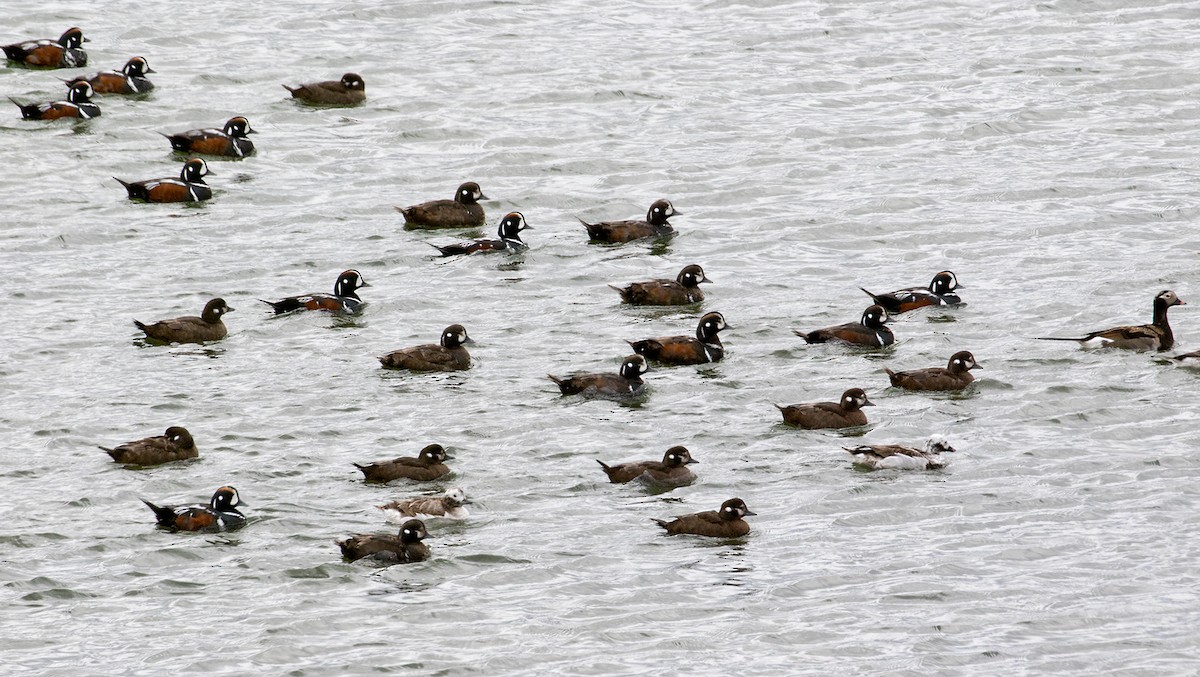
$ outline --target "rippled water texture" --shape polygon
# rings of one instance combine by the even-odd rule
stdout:
[[[85,27],[93,71],[146,55],[158,88],[143,100],[102,98],[103,118],[79,124],[19,121],[15,106],[0,116],[0,265],[5,318],[0,365],[0,430],[3,434],[0,653],[5,674],[431,674],[1192,675],[1197,668],[1197,369],[1156,356],[1029,340],[1150,319],[1151,298],[1169,287],[1190,303],[1171,312],[1181,351],[1200,349],[1196,185],[1200,111],[1200,19],[1195,2],[477,2],[139,3],[123,1],[9,10],[2,42]],[[725,313],[727,358],[715,366],[654,369],[640,406],[560,397],[544,374],[615,369],[631,338],[692,333],[701,310]],[[256,157],[211,163],[216,198],[202,206],[132,204],[114,180],[177,175],[181,163],[158,134],[214,125],[240,113],[258,129]],[[520,256],[431,260],[432,247],[468,234],[405,232],[393,207],[449,196],[466,179],[482,184],[489,225],[514,208],[527,216],[531,249]],[[391,530],[372,505],[462,485],[476,501],[465,523],[429,522],[432,561],[388,568],[342,562],[334,538]],[[942,268],[957,272],[968,307],[899,317],[896,346],[876,352],[803,344],[791,331],[856,320],[869,300],[860,292],[925,283]],[[157,531],[139,497],[168,503],[203,500],[224,483],[240,489],[251,524],[227,536]],[[443,377],[381,372],[374,356],[435,338],[456,321],[475,337],[473,370]],[[859,441],[917,443],[939,431],[960,449],[940,473],[858,472],[839,447]],[[130,322],[192,314],[218,294],[234,306],[228,339],[208,346],[145,347]],[[681,443],[699,460],[697,484],[665,493],[607,484],[596,462],[655,458]],[[674,275],[686,263],[700,263],[713,280],[702,308],[631,310],[606,285]],[[830,400],[852,385],[869,391],[871,427],[845,434],[787,429],[772,404]],[[367,306],[361,317],[273,316],[255,299],[329,289],[343,268],[363,271]],[[434,440],[452,449],[454,475],[426,485],[364,486],[351,463],[412,454]],[[679,235],[667,244],[588,245],[578,221],[638,217],[660,196],[675,202]],[[715,508],[738,495],[756,512],[750,537],[729,543],[663,535],[650,519]],[[141,470],[122,469],[97,448],[158,433],[184,424],[202,450],[199,460]],[[936,366],[965,348],[984,366],[968,394],[932,396],[889,390],[883,370]],[[279,84],[335,78],[350,70],[365,77],[369,103],[348,109],[297,106]],[[3,68],[3,94],[27,101],[61,97],[60,73]]]

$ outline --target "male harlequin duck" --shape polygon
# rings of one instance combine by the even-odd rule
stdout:
[[[485,214],[483,207],[477,203],[481,200],[490,199],[482,193],[480,186],[474,182],[466,182],[459,186],[453,200],[436,200],[406,207],[394,207],[403,215],[406,228],[413,229],[436,228],[471,228],[484,226]]]
[[[110,455],[115,462],[130,465],[149,466],[198,457],[198,450],[189,431],[182,427],[173,426],[166,429],[164,435],[151,437],[125,443],[114,448],[98,447]]]
[[[927,391],[944,391],[961,390],[973,382],[974,378],[969,370],[981,367],[969,351],[959,351],[950,357],[947,368],[938,367],[896,372],[889,369],[885,369],[893,386],[910,390]]]
[[[509,252],[521,251],[529,247],[521,240],[519,233],[530,228],[525,222],[524,216],[519,212],[511,212],[502,219],[498,228],[498,239],[479,239],[472,241],[443,246],[431,245],[437,249],[443,257],[463,254],[467,255],[480,253]]]
[[[886,313],[880,305],[870,305],[864,312],[859,322],[833,326],[806,332],[794,330],[795,334],[810,344],[837,341],[853,345],[869,347],[881,347],[891,345],[895,340],[893,332],[885,324],[888,320]]]
[[[347,539],[334,542],[340,547],[343,557],[350,561],[371,557],[385,564],[412,563],[427,560],[430,556],[430,549],[420,541],[428,536],[424,523],[416,518],[403,523],[398,535],[357,534]]]
[[[1042,340],[1076,341],[1085,344],[1095,343],[1102,347],[1110,347],[1144,351],[1149,350],[1166,351],[1174,346],[1174,338],[1167,316],[1169,308],[1176,305],[1187,305],[1173,291],[1165,290],[1156,295],[1153,302],[1153,322],[1147,325],[1121,326],[1092,332],[1082,337],[1037,337]]]
[[[720,361],[723,356],[723,345],[717,333],[727,328],[724,318],[719,312],[710,312],[701,317],[696,330],[696,337],[678,336],[653,338],[629,342],[635,352],[649,359],[669,364],[686,365]]]
[[[463,343],[474,343],[462,325],[454,324],[444,329],[440,338],[440,344],[424,344],[394,351],[378,358],[384,369],[405,369],[413,371],[453,371],[469,369],[471,363],[470,356]]]
[[[875,303],[883,307],[888,313],[897,314],[928,306],[950,306],[963,304],[960,297],[953,292],[962,287],[958,284],[955,274],[949,271],[943,271],[936,274],[927,288],[921,287],[906,288],[883,294],[876,294],[860,287],[862,291],[871,296]]]
[[[440,444],[429,444],[421,450],[418,457],[400,457],[387,461],[377,462],[365,465],[354,464],[364,475],[364,479],[369,482],[387,482],[398,479],[410,479],[420,481],[434,480],[450,473],[450,469],[444,462],[450,458]]]
[[[688,449],[682,446],[673,446],[666,451],[662,461],[645,461],[624,463],[610,466],[601,461],[597,460],[611,483],[627,483],[634,480],[639,480],[647,484],[668,487],[684,486],[693,482],[697,478],[687,465],[699,462],[692,458]]]
[[[148,325],[137,320],[133,321],[136,327],[144,332],[147,338],[166,343],[200,343],[224,339],[228,331],[222,320],[223,314],[234,311],[221,297],[208,301],[200,317],[188,316],[159,321]]]
[[[843,447],[843,449],[852,455],[852,464],[867,469],[941,469],[947,464],[940,454],[947,452],[955,452],[954,448],[942,436],[933,436],[927,441],[923,450],[899,445],[861,445],[853,447]]]
[[[365,101],[365,84],[361,76],[353,73],[346,73],[338,81],[325,81],[302,84],[296,87],[281,85],[290,92],[292,97],[311,104],[334,105],[355,105]]]
[[[676,232],[668,221],[669,217],[683,213],[676,211],[670,201],[663,199],[653,202],[644,221],[629,220],[591,224],[579,219],[586,229],[592,241],[608,243],[622,243],[649,237],[671,236]]]
[[[785,406],[775,405],[782,413],[784,421],[788,424],[807,429],[833,429],[867,425],[867,419],[865,413],[861,411],[862,407],[874,405],[867,398],[866,392],[859,388],[851,388],[844,392],[839,402],[826,402],[808,403]]]
[[[680,516],[670,521],[654,519],[657,524],[665,529],[669,535],[687,534],[723,538],[734,538],[744,536],[749,533],[750,527],[743,517],[757,515],[750,511],[742,499],[732,498],[723,503],[718,511],[708,511]]]
[[[6,56],[9,60],[20,62],[25,65],[52,68],[62,68],[81,67],[87,65],[88,55],[82,48],[82,43],[91,41],[84,37],[80,28],[74,27],[64,32],[57,40],[47,39],[38,39],[2,46]]]
[[[154,85],[144,75],[156,72],[150,68],[146,59],[140,56],[135,56],[128,60],[120,71],[109,70],[87,75],[81,75],[66,81],[69,85],[79,82],[88,82],[92,87],[95,94],[142,94],[154,90]]]
[[[469,512],[465,506],[469,502],[463,489],[456,487],[452,487],[446,491],[444,495],[439,497],[419,497],[390,502],[376,507],[384,513],[386,520],[400,525],[409,518],[417,517],[424,518],[442,517],[450,519],[464,519],[469,516]]]
[[[625,358],[617,374],[599,373],[578,374],[567,378],[562,378],[552,375],[547,376],[558,385],[562,395],[571,395],[580,394],[588,396],[613,397],[623,398],[637,395],[642,391],[644,383],[640,376],[649,370],[644,360],[640,355],[631,355]]]
[[[155,203],[197,202],[212,198],[212,191],[205,183],[203,177],[212,174],[203,159],[194,158],[189,160],[183,165],[179,178],[163,178],[134,182],[128,182],[116,177],[112,177],[126,188],[129,199]]]
[[[356,292],[359,288],[371,286],[362,279],[358,270],[346,270],[341,273],[335,283],[333,294],[315,293],[289,297],[276,301],[258,300],[271,306],[276,314],[281,314],[299,310],[325,310],[337,313],[353,313],[358,311],[363,304]]]
[[[141,499],[155,514],[158,525],[176,531],[195,531],[216,532],[230,530],[244,525],[246,518],[236,507],[240,505],[249,505],[242,502],[235,487],[223,486],[215,492],[208,505],[158,506],[148,501]]]
[[[86,82],[80,82],[71,84],[66,101],[58,101],[39,103],[23,104],[10,97],[10,101],[19,107],[23,119],[32,120],[53,120],[63,118],[91,119],[101,116],[101,111],[98,105],[91,103],[90,98],[94,92],[91,85]]]
[[[191,130],[170,135],[164,134],[175,151],[231,157],[246,157],[254,152],[254,143],[247,138],[248,134],[255,133],[247,119],[237,115],[226,122],[223,129],[207,128]]]
[[[704,301],[704,293],[697,285],[712,282],[706,277],[701,265],[688,265],[681,270],[675,280],[657,279],[632,283],[623,288],[609,285],[613,289],[619,292],[624,302],[633,305],[667,306],[674,305],[687,305]]]

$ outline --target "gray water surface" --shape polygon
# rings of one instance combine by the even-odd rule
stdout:
[[[1197,369],[1154,356],[1030,340],[1149,320],[1153,295],[1169,287],[1190,303],[1171,312],[1181,351],[1195,350],[1200,277],[1196,192],[1200,143],[1200,6],[1193,2],[616,2],[136,3],[122,0],[7,11],[3,43],[84,27],[93,71],[146,55],[158,88],[143,100],[102,97],[103,117],[86,123],[21,121],[14,106],[0,117],[0,294],[5,312],[0,368],[2,646],[5,674],[360,674],[1195,675],[1199,651]],[[616,369],[628,339],[692,333],[701,311],[725,313],[727,358],[717,365],[653,369],[640,405],[561,398],[545,374]],[[259,152],[244,161],[210,160],[215,199],[200,206],[133,204],[114,180],[178,175],[180,160],[158,134],[220,124],[235,114],[250,118]],[[466,179],[483,185],[489,225],[519,209],[532,227],[524,255],[432,260],[429,246],[480,233],[404,231],[394,207],[449,196]],[[371,506],[455,485],[475,499],[467,522],[429,521],[432,561],[388,568],[342,562],[334,538],[393,530]],[[967,307],[898,317],[896,346],[875,352],[805,344],[791,332],[858,319],[872,291],[924,284],[940,269],[958,273]],[[157,530],[139,497],[166,503],[203,501],[222,483],[238,487],[252,523],[230,535],[173,534]],[[374,356],[435,338],[456,321],[476,338],[471,372],[433,376],[382,372]],[[959,448],[944,472],[856,472],[839,447],[866,441],[918,444],[935,431]],[[227,340],[204,346],[144,346],[131,322],[197,313],[215,295],[235,306]],[[665,493],[608,484],[596,463],[651,458],[684,443],[699,461],[697,484]],[[867,431],[800,431],[783,426],[772,404],[827,400],[858,385],[875,401]],[[329,289],[342,269],[358,268],[369,283],[360,317],[274,316],[255,299]],[[714,279],[702,308],[624,308],[608,285],[673,275],[696,262]],[[365,486],[351,463],[410,455],[435,440],[453,450],[452,476],[426,485]],[[750,537],[731,542],[664,536],[650,519],[710,509],[737,495],[755,511]],[[660,196],[681,210],[671,242],[590,246],[578,221],[639,217]],[[922,395],[888,389],[884,370],[936,366],[965,348],[983,364],[979,383],[963,395]],[[125,470],[96,448],[159,433],[184,424],[202,449],[197,461]],[[366,79],[368,104],[344,109],[297,106],[279,84],[337,78],[352,70]],[[61,74],[0,68],[3,93],[27,102],[62,97]]]

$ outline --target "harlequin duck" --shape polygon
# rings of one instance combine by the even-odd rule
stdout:
[[[867,469],[941,469],[947,464],[940,454],[947,452],[955,452],[954,448],[941,436],[933,436],[927,441],[923,450],[899,445],[863,445],[842,448],[852,455],[852,464]]]
[[[511,212],[502,219],[498,228],[498,239],[478,239],[473,241],[443,246],[430,245],[438,249],[442,257],[465,254],[521,251],[529,247],[521,239],[519,233],[530,228],[525,222],[524,216],[519,212]]]
[[[205,306],[200,317],[188,316],[159,321],[148,325],[137,320],[133,321],[136,327],[144,332],[147,338],[165,343],[200,343],[223,339],[228,333],[222,319],[223,314],[234,311],[221,297],[209,301]]]
[[[613,289],[619,292],[624,302],[633,305],[667,306],[674,305],[687,305],[704,301],[704,293],[697,285],[712,282],[706,277],[701,265],[688,265],[682,269],[675,280],[657,279],[632,283],[623,288],[609,285]]]
[[[356,292],[359,288],[371,286],[364,281],[357,270],[346,270],[341,273],[335,283],[333,294],[314,293],[289,297],[276,301],[258,300],[271,306],[276,314],[281,314],[299,310],[324,310],[340,313],[355,313],[362,307],[363,303]]]
[[[670,521],[654,519],[657,524],[665,529],[669,535],[687,534],[723,538],[734,538],[744,536],[749,533],[750,527],[743,517],[755,515],[740,498],[732,498],[722,503],[719,511],[706,511],[677,517]]]
[[[808,403],[785,406],[775,405],[782,413],[785,423],[807,429],[833,429],[867,425],[867,420],[865,413],[861,411],[862,407],[874,405],[867,398],[866,394],[861,388],[851,388],[844,392],[839,402],[826,402]]]
[[[1174,356],[1173,359],[1180,361],[1190,358],[1200,359],[1200,350],[1195,351]]]
[[[723,346],[717,333],[727,328],[724,318],[719,312],[710,312],[701,317],[696,330],[696,337],[678,336],[653,338],[629,342],[634,351],[649,359],[669,364],[686,365],[720,361],[723,356]]]
[[[145,78],[145,74],[157,72],[150,68],[146,59],[140,56],[135,56],[128,60],[120,71],[111,70],[103,71],[89,75],[81,75],[66,81],[69,85],[78,82],[88,82],[96,94],[143,94],[154,89],[153,83]]]
[[[87,65],[88,55],[82,48],[82,43],[91,41],[84,37],[80,28],[74,27],[64,32],[57,40],[47,39],[38,39],[2,46],[8,60],[16,61],[28,66],[55,68],[81,67]]]
[[[398,479],[410,479],[420,481],[430,481],[448,474],[451,469],[443,463],[450,458],[440,444],[429,444],[421,450],[418,457],[400,457],[387,461],[377,462],[365,465],[354,464],[364,475],[364,479],[369,482],[387,482]]]
[[[634,480],[639,480],[648,484],[669,487],[683,486],[691,483],[697,478],[687,465],[699,462],[692,458],[688,449],[682,446],[673,446],[666,451],[662,461],[644,461],[624,463],[610,466],[601,461],[597,460],[611,483],[627,483]]]
[[[1121,326],[1092,332],[1082,337],[1037,337],[1042,340],[1076,341],[1085,344],[1097,341],[1099,346],[1137,350],[1149,350],[1166,351],[1174,346],[1174,338],[1167,316],[1169,308],[1176,305],[1186,305],[1173,291],[1165,290],[1156,295],[1153,302],[1153,322],[1147,325]]]
[[[625,358],[617,374],[599,373],[578,374],[567,378],[562,378],[552,375],[548,375],[558,386],[563,395],[581,394],[590,396],[611,397],[628,397],[639,394],[645,384],[640,377],[649,370],[644,360],[640,355],[630,355]]]
[[[148,501],[141,499],[155,514],[158,525],[176,531],[195,531],[216,532],[234,529],[243,525],[247,518],[236,508],[240,505],[249,505],[240,501],[237,490],[229,485],[218,489],[213,495],[208,505],[158,506]]]
[[[938,367],[896,372],[889,369],[885,369],[893,386],[910,390],[927,391],[942,391],[961,390],[973,382],[974,378],[969,370],[981,367],[969,351],[960,351],[952,355],[946,368]]]
[[[246,138],[248,134],[255,133],[247,119],[237,115],[226,122],[223,129],[207,128],[191,130],[171,135],[163,134],[168,140],[175,151],[242,158],[251,154],[255,151],[253,142]]]
[[[794,330],[795,334],[810,344],[838,341],[853,345],[872,347],[879,347],[891,345],[895,339],[893,332],[885,324],[888,320],[886,313],[880,305],[870,305],[864,312],[859,322],[833,326],[806,332]]]
[[[182,168],[179,179],[163,178],[134,182],[128,182],[116,177],[112,177],[127,189],[129,199],[141,200],[153,203],[170,203],[203,201],[212,198],[212,192],[202,178],[211,174],[204,160],[198,158],[188,159]]]
[[[403,215],[406,228],[413,229],[442,228],[471,228],[484,226],[485,214],[483,207],[477,203],[481,200],[490,199],[482,193],[480,186],[474,182],[466,182],[459,186],[453,200],[436,200],[406,207],[394,207]]]
[[[883,294],[875,294],[860,287],[862,291],[871,296],[875,303],[883,307],[888,313],[897,314],[928,306],[947,306],[960,305],[962,302],[959,296],[953,292],[962,287],[958,284],[955,274],[949,271],[943,271],[936,274],[927,288],[921,287],[906,288]]]
[[[384,505],[377,506],[384,514],[388,522],[400,524],[412,517],[421,517],[425,518],[440,517],[451,519],[464,519],[469,516],[469,512],[465,506],[469,502],[465,493],[461,488],[453,487],[446,491],[444,495],[439,497],[419,497],[389,502]]]
[[[440,344],[423,344],[394,351],[378,358],[384,369],[405,369],[413,371],[453,371],[469,369],[471,363],[470,356],[463,343],[474,343],[462,325],[454,324],[444,329],[440,338]]]
[[[675,231],[668,221],[669,217],[683,213],[676,211],[670,201],[663,199],[653,202],[644,221],[629,220],[591,224],[579,219],[586,229],[592,241],[608,243],[622,243],[644,238],[674,235]]]
[[[353,73],[346,73],[338,81],[325,81],[302,84],[296,87],[281,85],[290,92],[292,97],[311,104],[334,105],[355,105],[365,101],[365,84],[361,76]]]
[[[90,98],[94,92],[91,85],[86,82],[78,82],[71,85],[68,91],[67,101],[58,101],[38,103],[23,104],[10,97],[10,101],[19,107],[23,119],[32,120],[53,120],[63,118],[91,119],[101,116],[101,111],[98,105],[91,103]]]
[[[166,429],[164,435],[151,437],[125,443],[114,448],[98,447],[110,455],[115,462],[129,465],[149,466],[198,457],[198,450],[189,431],[182,427],[173,426]]]
[[[412,563],[427,560],[431,553],[429,547],[419,541],[428,536],[424,523],[416,518],[403,522],[398,535],[358,534],[347,539],[334,542],[340,547],[343,557],[352,562],[371,556],[382,563],[391,564]]]

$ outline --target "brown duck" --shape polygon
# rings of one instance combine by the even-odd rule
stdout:
[[[664,363],[680,365],[700,364],[720,361],[723,357],[723,346],[718,334],[727,327],[723,316],[717,312],[710,312],[701,317],[696,330],[695,338],[684,336],[661,337],[629,342],[635,352],[649,359]]]
[[[718,511],[708,511],[681,516],[669,521],[654,519],[656,523],[665,529],[669,535],[687,534],[723,538],[734,538],[744,536],[749,533],[750,527],[743,517],[755,515],[740,498],[733,498],[724,502]]]
[[[795,334],[810,344],[837,341],[853,345],[872,347],[879,347],[891,345],[895,339],[893,332],[885,324],[888,319],[885,310],[880,305],[874,304],[865,309],[859,322],[845,324],[822,328],[809,332],[794,330]]]
[[[490,199],[482,193],[480,186],[474,182],[466,182],[459,186],[453,200],[436,200],[406,207],[395,207],[404,216],[405,227],[411,229],[436,228],[474,228],[484,226],[486,216],[483,207],[477,203],[481,200]]]
[[[365,84],[361,76],[353,73],[346,73],[338,81],[325,81],[302,84],[296,87],[281,85],[290,92],[292,97],[311,104],[334,105],[352,105],[361,103],[366,100],[365,91]]]
[[[420,541],[428,536],[424,523],[416,518],[405,522],[397,535],[359,534],[344,540],[336,541],[344,557],[350,561],[355,561],[370,556],[384,563],[393,564],[418,562],[426,560],[430,557],[430,549]]]
[[[644,359],[639,355],[634,354],[625,358],[617,374],[597,373],[579,374],[565,378],[548,375],[558,386],[562,395],[573,395],[578,394],[594,396],[623,398],[636,395],[642,390],[644,383],[641,377],[648,369]]]
[[[451,470],[445,463],[449,458],[444,448],[438,444],[429,444],[421,450],[418,457],[399,457],[391,460],[372,463],[366,465],[354,464],[364,475],[366,482],[387,482],[398,479],[410,479],[420,481],[430,481],[448,474]]]
[[[698,284],[712,282],[706,276],[701,266],[695,264],[686,266],[680,271],[675,280],[657,279],[632,283],[624,287],[608,286],[620,293],[623,302],[633,305],[666,306],[698,303],[704,300],[704,294]]]
[[[413,371],[452,371],[469,369],[471,363],[470,356],[463,343],[474,343],[461,324],[453,324],[442,331],[439,344],[424,344],[394,351],[378,358],[385,369],[405,369]]]
[[[860,287],[862,291],[872,297],[874,303],[883,307],[888,313],[898,314],[928,306],[951,306],[963,304],[960,297],[955,292],[960,286],[954,273],[950,271],[940,271],[933,277],[928,287],[912,287],[881,294],[876,294]]]
[[[946,368],[938,367],[896,372],[889,369],[885,369],[893,386],[910,390],[925,391],[944,391],[961,390],[973,382],[974,378],[969,370],[981,368],[970,351],[960,351],[952,355]]]
[[[130,465],[149,466],[198,457],[198,450],[189,431],[182,427],[173,426],[166,429],[164,435],[151,437],[125,443],[113,448],[99,447],[110,455],[115,462]]]
[[[1120,326],[1092,332],[1082,337],[1037,337],[1042,340],[1076,341],[1082,344],[1097,344],[1101,347],[1110,347],[1144,351],[1151,350],[1163,351],[1171,349],[1174,344],[1174,336],[1168,321],[1167,313],[1170,307],[1185,304],[1172,290],[1164,290],[1156,295],[1153,302],[1153,320],[1151,324],[1143,325]]]
[[[611,483],[626,483],[639,479],[649,484],[665,486],[681,486],[692,483],[697,476],[686,466],[699,462],[692,458],[688,449],[682,446],[673,446],[666,451],[661,461],[645,461],[624,463],[610,466],[601,461],[597,460]]]
[[[227,329],[222,320],[223,314],[234,311],[221,297],[209,301],[205,306],[200,317],[187,316],[159,321],[148,325],[134,319],[134,325],[145,333],[148,339],[165,343],[200,343],[219,340],[226,337]]]
[[[621,243],[644,238],[673,235],[675,231],[669,222],[668,218],[682,213],[676,211],[669,200],[661,199],[656,201],[650,206],[645,220],[629,220],[610,222],[603,222],[592,224],[579,219],[586,229],[592,242]]]
[[[861,388],[851,388],[844,392],[839,402],[823,402],[799,404],[787,406],[775,405],[781,412],[785,423],[807,429],[832,429],[866,425],[868,420],[860,408],[873,405]]]

